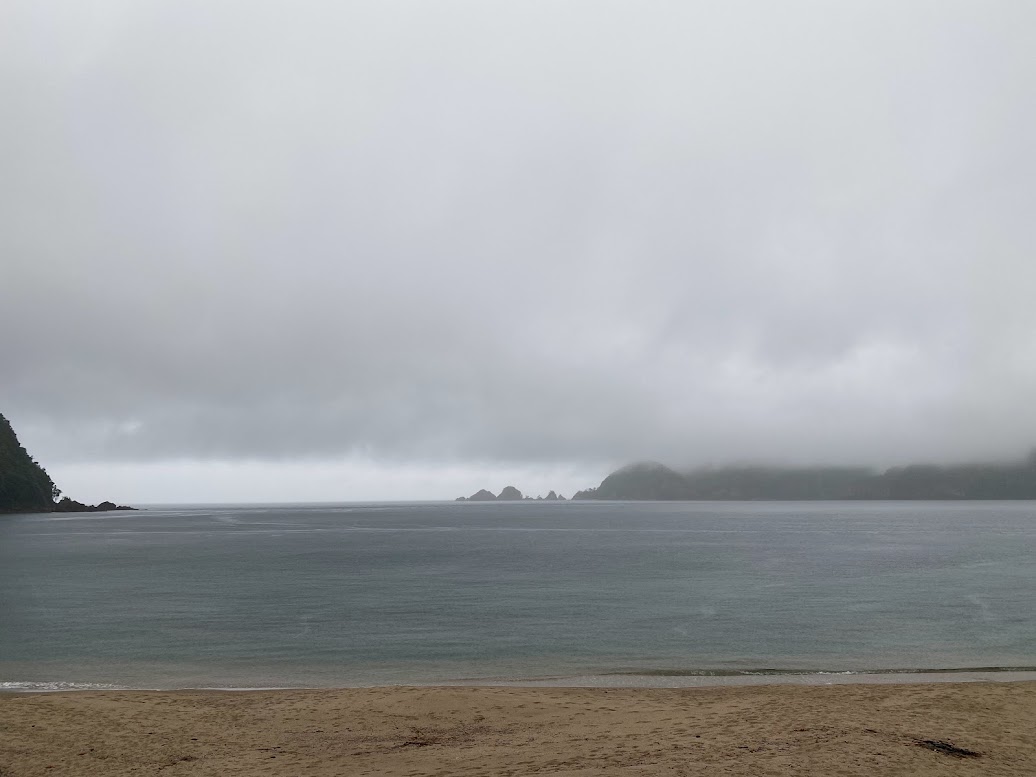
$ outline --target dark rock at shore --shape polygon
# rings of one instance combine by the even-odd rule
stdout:
[[[109,501],[104,501],[95,506],[95,511],[136,511],[137,509],[130,506],[118,505]]]
[[[109,501],[104,501],[92,506],[64,497],[54,505],[53,511],[58,512],[96,512],[119,511],[131,511],[137,509],[127,506],[118,505]]]

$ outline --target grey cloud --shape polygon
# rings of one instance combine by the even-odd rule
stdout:
[[[400,462],[434,460],[611,464],[651,457],[678,464],[753,458],[884,462],[1016,453],[1036,441],[1036,336],[1033,203],[1036,199],[1034,66],[1027,41],[1036,13],[1028,3],[408,3],[95,3],[89,8],[16,1],[0,41],[0,83],[7,120],[0,122],[0,393],[4,409],[43,459],[65,462],[189,459],[318,459],[358,453]]]

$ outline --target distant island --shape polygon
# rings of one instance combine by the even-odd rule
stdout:
[[[1036,449],[1026,458],[1015,462],[947,465],[915,464],[880,471],[863,467],[837,467],[725,466],[679,471],[657,462],[640,462],[623,467],[609,474],[597,487],[575,492],[572,500],[721,500],[740,501],[763,500],[1036,500]],[[8,420],[0,413],[0,513],[33,512],[94,512],[136,509],[106,501],[90,505],[64,497],[42,466],[23,448]],[[545,496],[530,497],[509,484],[496,494],[484,489],[456,500],[477,502],[568,501],[552,490]]]
[[[97,512],[115,510],[131,510],[136,509],[107,501],[91,506],[65,497],[57,501],[61,493],[42,466],[37,463],[22,446],[8,420],[0,413],[0,513],[77,512]]]
[[[731,466],[700,468],[682,472],[656,462],[640,462],[623,467],[606,476],[599,486],[576,492],[572,500],[744,501],[763,500],[1036,500],[1036,453],[1035,449],[1026,459],[1014,462],[948,465],[918,464],[891,468],[881,471],[864,467],[831,467]],[[456,501],[528,501],[517,488],[509,485],[497,495],[484,489]],[[542,501],[565,501],[552,490]]]
[[[1036,450],[1019,462],[948,465],[915,464],[880,471],[859,467],[807,467],[735,466],[704,468],[681,472],[655,462],[636,463],[609,474],[598,487],[577,492],[572,498],[578,500],[955,500],[1036,500]]]
[[[460,496],[454,501],[476,501],[480,502],[491,501],[566,501],[564,496],[560,496],[553,490],[549,491],[546,497],[540,496],[534,498],[530,496],[523,496],[522,492],[513,486],[506,486],[499,495],[495,495],[486,489],[482,489],[468,497]]]

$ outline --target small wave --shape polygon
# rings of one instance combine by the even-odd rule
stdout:
[[[968,667],[942,668],[876,668],[848,670],[773,668],[727,669],[649,669],[606,672],[603,676],[688,677],[784,676],[849,675],[892,675],[935,674],[1000,673],[1036,672],[1036,666],[988,666]]]
[[[0,692],[48,692],[71,691],[90,691],[125,690],[127,686],[122,686],[103,683],[97,683],[54,681],[47,682],[41,681],[0,681]]]

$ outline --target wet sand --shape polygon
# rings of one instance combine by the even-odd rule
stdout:
[[[0,695],[0,777],[107,775],[391,775],[406,777],[469,775],[923,775],[1036,775],[1036,682],[923,683],[685,688],[404,687],[236,692],[214,691],[119,691]],[[948,752],[951,745],[978,755]]]

